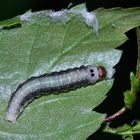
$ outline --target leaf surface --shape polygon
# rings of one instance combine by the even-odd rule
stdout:
[[[132,8],[124,10],[119,8],[114,9],[98,9],[94,11],[99,22],[99,27],[98,34],[93,31],[93,28],[87,26],[81,17],[74,14],[73,12],[66,23],[63,18],[62,22],[57,22],[53,19],[47,16],[50,11],[44,11],[33,13],[33,15],[24,16],[24,19],[18,16],[11,20],[5,21],[0,23],[1,28],[0,33],[0,106],[1,104],[0,113],[0,138],[8,140],[14,139],[35,140],[39,139],[44,140],[62,139],[71,140],[84,140],[98,129],[103,121],[105,115],[92,110],[106,98],[105,94],[109,91],[113,84],[113,80],[108,80],[100,82],[94,85],[68,92],[69,93],[62,93],[58,95],[50,95],[39,98],[27,106],[15,124],[11,124],[5,120],[5,114],[7,105],[11,94],[17,87],[21,83],[28,79],[29,77],[51,72],[63,70],[84,65],[102,65],[106,67],[114,67],[119,62],[122,52],[118,50],[114,49],[126,41],[127,39],[124,33],[130,29],[140,25],[140,8]],[[20,28],[13,27],[14,24],[21,24]],[[3,28],[12,26],[12,28]]]

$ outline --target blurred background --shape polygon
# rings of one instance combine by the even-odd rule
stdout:
[[[36,11],[46,9],[51,9],[56,11],[59,10],[67,8],[70,3],[74,3],[72,4],[75,5],[86,2],[87,7],[89,11],[91,11],[100,7],[110,8],[115,7],[121,7],[125,8],[132,7],[136,7],[140,6],[140,0],[95,0],[97,1],[89,0],[58,0],[22,0],[0,0],[0,21],[7,19],[8,19],[17,15],[20,15],[24,13],[28,10]],[[108,97],[100,106],[96,108],[97,111],[103,113],[111,114],[120,109],[123,105],[123,97],[124,99],[123,93],[125,90],[130,88],[130,82],[129,75],[132,70],[135,74],[136,67],[137,53],[137,43],[135,29],[133,29],[127,33],[129,40],[121,46],[117,48],[123,50],[123,54],[121,60],[117,65],[116,68],[116,72],[114,85],[110,92],[108,93]],[[121,125],[125,123],[131,124],[132,120],[136,118],[140,118],[137,114],[138,111],[139,113],[139,108],[136,107],[134,111],[132,112],[128,112],[119,119],[112,124],[112,127],[115,127]],[[88,140],[100,140],[104,139],[115,140],[121,140],[121,137],[113,135],[107,134],[105,134],[100,130],[88,138]],[[135,139],[140,140],[140,136],[135,136]]]

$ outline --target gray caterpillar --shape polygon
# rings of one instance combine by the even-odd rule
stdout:
[[[107,79],[109,79],[108,75],[108,71],[102,66],[95,67],[88,65],[89,66],[84,66],[76,67],[72,69],[69,69],[58,72],[54,72],[49,74],[45,74],[37,77],[32,77],[23,83],[19,85],[15,92],[13,92],[7,108],[6,119],[11,122],[16,122],[17,117],[20,115],[23,110],[24,107],[36,97],[38,97],[45,94],[47,95],[53,93],[68,92],[68,91],[94,84],[95,83],[102,80]]]

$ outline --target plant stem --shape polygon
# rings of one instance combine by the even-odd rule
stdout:
[[[112,128],[107,126],[107,128],[106,126],[103,130],[103,132],[114,134],[121,135],[121,136],[125,135],[129,136],[128,135],[140,134],[140,131],[133,131],[131,128],[127,130],[121,131],[118,130],[118,128]]]
[[[107,125],[104,129],[103,127],[103,132],[112,133],[110,134],[115,134],[123,136],[128,136],[136,134],[140,134],[140,130],[139,129],[137,130],[133,129],[133,127],[128,128],[122,131],[121,129],[118,128],[120,127],[116,128],[112,128],[108,126]],[[138,52],[137,57],[137,64],[136,75],[139,81],[140,81],[140,27],[137,27],[136,31],[137,35]],[[113,114],[107,117],[106,117],[104,121],[106,122],[110,122],[117,119],[128,110],[126,109],[128,108],[124,107],[120,109],[120,110]],[[133,88],[135,88],[134,86]]]
[[[118,111],[115,113],[111,115],[104,119],[106,120],[103,121],[111,121],[115,120],[121,116],[121,115],[125,113],[127,109],[125,108],[127,107],[124,107],[122,108]]]
[[[105,126],[107,127],[103,128],[103,132],[114,134],[118,133],[117,132],[117,128],[110,128],[109,126]]]
[[[136,28],[137,40],[138,49],[137,60],[137,69],[136,73],[139,80],[140,80],[140,27],[138,27]]]

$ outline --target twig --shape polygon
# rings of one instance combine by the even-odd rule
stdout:
[[[112,127],[106,126],[105,128],[103,128],[103,132],[110,133],[110,134],[117,134],[117,135],[121,135],[121,136],[130,136],[130,135],[134,135],[134,134],[140,134],[140,131],[139,130],[134,130],[131,127],[129,129],[123,130],[123,131],[119,130],[121,127],[120,128],[111,128]],[[123,126],[122,126],[123,127]]]
[[[138,79],[140,80],[140,27],[137,27],[136,30],[137,36],[137,40],[138,50],[137,63],[137,73],[136,71]]]
[[[117,112],[110,116],[106,117],[104,121],[106,121],[110,122],[117,119],[123,114],[125,113],[127,109],[125,108],[127,107],[124,107],[122,108],[118,111]]]

